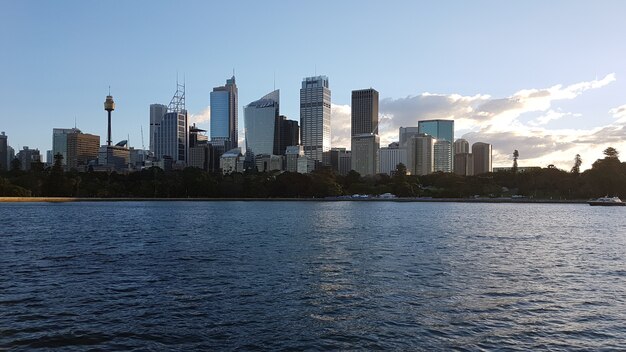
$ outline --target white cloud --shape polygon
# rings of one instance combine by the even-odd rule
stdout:
[[[189,117],[189,123],[190,125],[194,123],[199,125],[200,124],[209,124],[210,122],[210,106],[205,107],[201,112],[192,114]]]
[[[562,111],[553,107],[554,101],[575,99],[586,91],[604,87],[616,80],[615,74],[611,73],[600,79],[567,85],[560,84],[541,89],[526,89],[520,90],[508,97],[494,98],[485,94],[466,96],[455,94],[439,94],[427,93],[395,99],[385,98],[380,101],[379,129],[382,146],[398,139],[398,127],[415,126],[419,120],[432,119],[455,119],[456,134],[472,142],[481,141],[492,143],[494,147],[494,165],[510,165],[512,151],[516,149],[521,153],[520,164],[543,166],[550,164],[569,169],[576,154],[583,156],[583,167],[589,167],[591,163],[601,156],[601,151],[609,145],[626,150],[626,144],[623,140],[626,133],[626,104],[610,110],[616,121],[608,126],[599,126],[593,129],[581,130],[549,129],[545,127],[549,122],[564,118],[581,117],[580,114]],[[350,147],[350,107],[346,105],[333,105],[331,122],[332,130],[332,146]],[[527,122],[520,118],[529,114],[541,114]]]

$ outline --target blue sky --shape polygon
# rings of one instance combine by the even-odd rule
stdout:
[[[381,93],[381,142],[391,142],[399,125],[416,125],[421,118],[456,118],[458,137],[464,136],[472,142],[479,140],[494,143],[495,165],[506,165],[513,149],[520,150],[521,165],[554,163],[564,168],[580,152],[587,167],[609,143],[626,153],[624,122],[626,98],[626,43],[622,37],[626,30],[626,1],[329,1],[302,2],[290,1],[56,1],[0,0],[0,38],[4,46],[0,52],[0,129],[9,135],[9,143],[17,149],[25,145],[43,150],[51,149],[53,127],[73,127],[75,118],[83,132],[98,134],[104,144],[107,118],[102,106],[110,84],[117,106],[113,116],[113,140],[131,139],[131,145],[141,147],[141,125],[147,142],[148,106],[152,103],[168,103],[175,90],[176,75],[186,80],[188,109],[201,126],[208,127],[209,93],[214,86],[222,85],[235,68],[239,92],[241,126],[243,119],[242,106],[273,90],[274,80],[281,91],[281,113],[298,120],[300,79],[315,73],[329,75],[333,106],[333,146],[347,146],[346,121],[349,117],[350,91],[373,86]]]

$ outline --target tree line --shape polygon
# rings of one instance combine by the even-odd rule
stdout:
[[[10,171],[0,173],[0,196],[41,197],[103,197],[158,198],[318,198],[360,194],[377,195],[388,193],[401,197],[463,198],[478,196],[485,197],[506,197],[516,195],[540,199],[587,199],[612,194],[626,199],[626,163],[620,162],[618,152],[613,148],[606,148],[604,157],[594,162],[591,169],[580,172],[581,156],[576,156],[572,170],[562,170],[551,165],[546,168],[521,172],[516,167],[518,153],[514,158],[514,167],[509,171],[467,176],[439,172],[423,176],[407,175],[406,167],[400,163],[391,176],[384,174],[364,177],[353,171],[344,176],[336,174],[329,168],[323,168],[308,174],[285,172],[254,172],[223,174],[208,173],[196,168],[167,171],[154,167],[126,174],[119,173],[63,171],[62,159],[56,155],[53,167],[46,168],[40,163],[34,163],[29,171],[21,171],[15,164]]]

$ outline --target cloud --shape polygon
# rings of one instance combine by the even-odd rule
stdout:
[[[589,167],[594,160],[601,156],[601,151],[609,145],[626,149],[623,141],[626,130],[626,104],[608,111],[616,118],[612,124],[584,130],[550,129],[546,128],[549,123],[556,120],[582,116],[579,114],[555,109],[553,105],[558,101],[575,99],[586,91],[605,87],[616,80],[615,74],[611,73],[602,78],[568,85],[557,84],[547,88],[522,89],[507,97],[494,98],[487,94],[468,96],[456,94],[439,94],[427,93],[399,98],[385,98],[380,101],[379,128],[382,146],[398,139],[398,127],[416,126],[419,120],[434,119],[455,119],[456,134],[472,142],[481,141],[492,143],[494,150],[494,165],[509,165],[513,150],[518,149],[521,155],[520,164],[542,166],[553,164],[568,169],[575,155],[580,153],[583,157],[583,167]],[[333,105],[331,122],[332,130],[332,146],[350,147],[350,107],[346,105]]]
[[[201,112],[192,114],[189,117],[189,123],[190,125],[194,123],[197,124],[209,124],[210,122],[210,106],[205,107]]]
[[[336,147],[345,147],[350,149],[351,142],[350,138],[351,132],[351,107],[348,105],[343,105],[331,104],[331,146]]]

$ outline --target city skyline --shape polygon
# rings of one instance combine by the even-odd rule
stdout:
[[[44,151],[51,149],[50,130],[76,126],[85,132],[101,136],[108,134],[100,105],[109,85],[117,103],[113,125],[113,142],[130,138],[131,146],[141,146],[141,129],[149,131],[148,105],[171,98],[171,89],[177,73],[186,81],[190,122],[208,130],[207,115],[211,88],[221,85],[234,68],[240,90],[240,101],[248,102],[270,90],[275,84],[282,89],[281,110],[287,117],[298,119],[299,102],[298,91],[302,78],[324,73],[332,82],[332,147],[349,147],[350,92],[360,87],[376,87],[380,94],[380,145],[386,145],[397,138],[397,127],[415,126],[420,119],[454,118],[457,138],[493,143],[495,166],[510,166],[514,149],[520,150],[520,166],[545,166],[551,163],[568,170],[576,153],[582,154],[583,168],[588,168],[606,146],[625,149],[623,128],[626,123],[625,69],[620,60],[626,50],[617,36],[625,30],[619,16],[626,4],[608,1],[600,3],[568,2],[475,5],[452,1],[440,4],[397,2],[387,6],[371,2],[357,9],[354,2],[339,3],[325,2],[327,27],[303,28],[296,13],[315,12],[316,5],[275,2],[242,6],[223,4],[148,2],[111,2],[116,11],[106,18],[94,4],[68,1],[58,4],[9,1],[0,15],[2,32],[12,34],[7,39],[7,52],[20,53],[0,58],[3,80],[0,91],[6,110],[0,124],[15,151],[27,146]],[[212,48],[233,48],[224,58],[211,56],[196,38],[227,21],[219,16],[239,8],[237,25],[229,36],[213,39]],[[311,43],[295,43],[295,37],[308,37],[312,34],[333,38],[325,50],[308,50],[305,56],[298,54]],[[356,37],[349,14],[353,12],[377,25],[363,29],[367,35]],[[258,43],[248,44],[253,37],[275,37],[284,53],[268,56],[272,49]],[[176,37],[182,49],[193,54],[186,57],[154,50]],[[184,15],[189,25],[184,32],[161,25],[169,16]],[[254,15],[261,7],[270,9],[276,21],[262,28]],[[365,38],[385,55],[366,55]],[[101,51],[102,43],[110,43],[111,51]],[[243,124],[240,119],[239,142],[243,140]],[[239,116],[244,112],[240,102]]]

